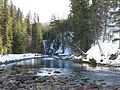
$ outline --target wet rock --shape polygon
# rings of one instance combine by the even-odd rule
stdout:
[[[22,84],[21,83],[20,88],[26,88],[27,85],[26,84]]]
[[[28,80],[23,82],[25,83],[23,84],[31,84],[37,82],[34,80]]]
[[[34,84],[30,84],[26,86],[26,89],[31,90],[36,90],[37,86],[33,83]]]
[[[33,71],[28,71],[27,73],[28,75],[32,75],[36,73]]]
[[[0,77],[0,84],[2,84],[2,82],[8,80],[4,77]]]
[[[115,86],[111,86],[105,89],[108,90],[120,90],[120,86],[116,85]]]
[[[17,81],[20,81],[22,84],[24,81],[31,80],[31,77],[29,76],[23,75],[19,75],[15,77],[16,82]]]
[[[24,88],[18,88],[20,89],[16,89],[19,90],[28,90]]]
[[[54,81],[58,81],[59,79],[60,78],[56,75],[54,75],[51,77]]]
[[[106,83],[104,82],[102,82],[101,85],[106,85]]]
[[[5,89],[10,90],[16,90],[18,87],[12,83],[10,82],[8,82],[4,87]]]
[[[75,88],[75,90],[84,90],[84,86],[77,86],[79,87]]]
[[[15,85],[12,85],[10,88],[10,90],[15,90],[19,88]]]
[[[37,77],[35,81],[38,83],[43,83],[44,82],[49,78],[45,77],[38,77],[38,79]]]
[[[100,79],[96,81],[100,81],[100,82],[105,80],[102,79]]]
[[[52,74],[50,72],[47,74]]]
[[[81,77],[81,80],[85,80],[86,81],[91,79],[87,77],[83,77],[82,79]]]
[[[98,85],[97,85],[93,84],[95,85],[90,86],[92,85],[88,85],[84,86],[84,90],[99,90],[99,89]]]
[[[0,88],[0,90],[8,90],[6,89]]]
[[[8,84],[9,80],[6,80],[2,82],[2,85],[3,87]]]
[[[22,83],[19,81],[15,81],[14,84],[19,87],[20,87]]]
[[[94,66],[98,65],[97,64],[96,60],[93,58],[88,60],[90,61],[90,63]]]
[[[59,71],[54,71],[54,73],[62,73]]]
[[[39,73],[43,73],[43,71],[39,71]]]

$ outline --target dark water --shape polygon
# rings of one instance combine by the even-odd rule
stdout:
[[[108,67],[98,66],[94,67],[88,64],[81,64],[75,63],[71,61],[67,61],[54,59],[50,58],[45,58],[43,59],[33,59],[25,61],[18,62],[13,64],[13,65],[8,66],[8,68],[10,67],[12,68],[19,67],[19,72],[23,70],[25,71],[29,70],[33,70],[35,71],[35,75],[42,76],[58,75],[63,76],[69,76],[82,77],[86,77],[90,79],[89,82],[103,83],[104,84],[106,83],[107,85],[116,84],[120,83],[120,68]],[[56,73],[55,72],[55,71],[60,71]]]

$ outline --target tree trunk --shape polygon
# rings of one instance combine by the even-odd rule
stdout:
[[[103,42],[104,42],[106,38],[106,33],[107,25],[107,21],[106,19],[105,23],[103,36]]]
[[[120,39],[119,42],[119,48],[117,49],[120,49]],[[119,39],[120,37],[120,30],[119,32]]]
[[[77,47],[80,52],[83,56],[86,56],[86,53],[84,51],[83,52],[79,46],[78,48],[77,42],[76,44],[72,44]],[[78,43],[79,43],[79,42],[78,41]]]
[[[104,55],[101,47],[97,39],[97,43],[100,51],[100,55],[103,56]]]

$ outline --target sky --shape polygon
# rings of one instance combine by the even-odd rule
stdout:
[[[15,6],[20,8],[24,15],[26,15],[30,10],[33,16],[33,13],[37,13],[39,15],[40,21],[41,22],[48,22],[50,21],[53,14],[55,14],[55,16],[61,18],[59,19],[63,18],[67,18],[67,17],[69,13],[70,7],[69,8],[70,2],[69,0],[9,0],[9,2],[12,1]]]

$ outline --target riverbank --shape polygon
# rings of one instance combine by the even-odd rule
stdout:
[[[112,90],[118,88],[120,89],[120,85],[117,85],[120,77],[119,76],[119,71],[118,72],[116,70],[118,70],[120,69],[117,69],[109,70],[110,68],[101,67],[97,66],[95,70],[95,67],[90,67],[87,63],[86,65],[77,63],[72,63],[74,62],[70,61],[59,60],[57,56],[51,57],[47,56],[45,57],[36,54],[37,56],[35,57],[38,57],[40,56],[41,58],[26,60],[24,60],[15,64],[8,67],[7,66],[7,65],[0,69],[0,90]],[[33,55],[35,56],[35,54]],[[44,76],[41,76],[42,75]],[[114,82],[115,81],[117,82]]]

